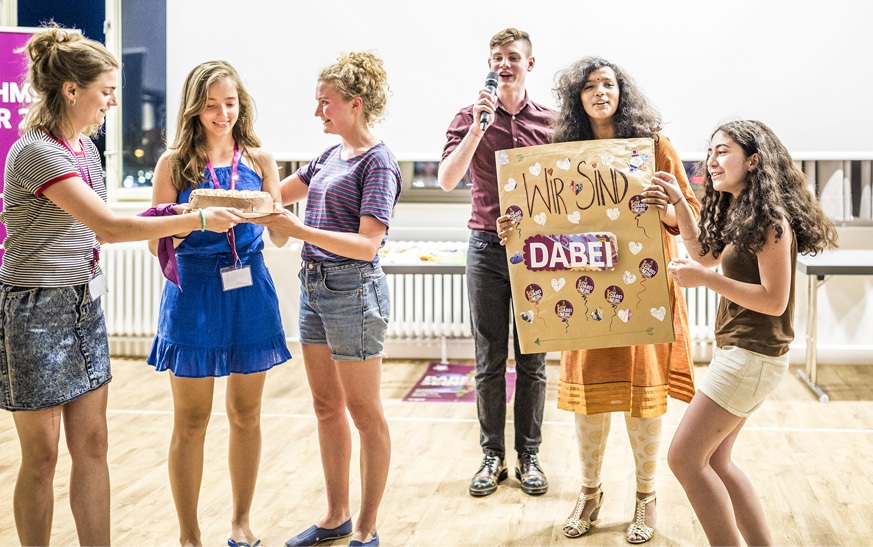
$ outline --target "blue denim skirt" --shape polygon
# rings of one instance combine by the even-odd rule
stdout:
[[[111,380],[108,340],[100,299],[92,300],[87,284],[68,287],[18,287],[0,284],[0,408],[7,410],[41,410],[66,403],[102,386]]]
[[[355,261],[335,263],[322,263],[304,262],[299,273],[301,285],[299,312],[300,340],[302,344],[328,345],[333,360],[362,361],[384,356],[384,341],[387,331],[390,313],[390,295],[386,276],[378,264]]]

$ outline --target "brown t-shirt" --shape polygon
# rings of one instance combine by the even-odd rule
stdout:
[[[717,347],[734,346],[765,355],[776,357],[785,354],[794,338],[793,320],[794,314],[796,259],[797,255],[797,245],[792,231],[791,254],[791,275],[789,299],[785,311],[779,316],[767,315],[747,309],[732,302],[726,298],[720,297],[716,320],[715,335]],[[722,271],[727,277],[743,282],[757,284],[761,283],[757,256],[751,252],[739,250],[729,243],[724,249],[721,262]]]

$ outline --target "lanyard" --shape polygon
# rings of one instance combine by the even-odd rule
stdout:
[[[231,169],[230,190],[234,190],[236,181],[238,178],[238,167],[240,158],[240,154],[238,145],[235,141]],[[207,156],[207,167],[210,173],[212,180],[214,189],[220,189],[220,184],[211,161]]]
[[[79,142],[82,151],[81,155],[85,157],[85,166],[83,166],[81,158],[63,136],[59,139],[57,139],[74,158],[77,164],[79,173],[82,178],[89,186],[92,190],[94,189],[93,182],[91,175],[90,165],[85,154],[85,147],[80,137]],[[95,272],[100,259],[99,246],[92,247],[92,259],[91,268],[92,276]]]
[[[238,168],[240,155],[238,143],[235,142],[232,160],[230,184],[229,183],[230,190],[234,190],[236,182],[238,178]],[[235,246],[235,234],[232,226],[227,233],[227,237],[233,257],[234,267],[237,268],[241,265]],[[220,189],[221,187],[211,160],[207,156],[207,167],[211,177],[214,189]]]
[[[80,158],[80,154],[77,154],[69,143],[62,137],[60,140],[61,144],[69,151],[76,161],[81,178],[93,189],[94,188],[89,165],[86,158],[85,166],[83,168],[82,162]],[[84,155],[85,148],[80,137],[79,142],[82,151],[81,155]]]

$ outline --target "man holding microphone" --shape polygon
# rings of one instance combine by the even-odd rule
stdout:
[[[505,379],[511,316],[511,292],[506,253],[496,232],[496,219],[501,215],[494,151],[512,148],[548,144],[551,139],[552,110],[529,99],[525,86],[527,74],[535,65],[529,34],[514,28],[507,28],[494,35],[490,42],[489,73],[475,103],[459,110],[449,126],[438,174],[439,185],[446,191],[453,190],[469,169],[472,185],[472,214],[467,226],[471,229],[467,255],[466,272],[476,357],[477,408],[484,459],[468,487],[472,496],[486,496],[496,491],[498,483],[508,477],[505,459],[506,384]],[[517,336],[512,328],[516,375],[516,388],[514,408],[515,448],[518,455],[515,472],[524,492],[531,495],[544,494],[548,489],[548,482],[538,458],[546,390],[545,353],[521,354]]]

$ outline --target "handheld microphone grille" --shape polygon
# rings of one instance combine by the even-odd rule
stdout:
[[[495,72],[489,72],[486,77],[485,83],[485,87],[490,91],[492,96],[495,97],[498,83],[498,74]],[[491,115],[487,112],[482,112],[480,115],[480,127],[484,132],[491,120]]]

